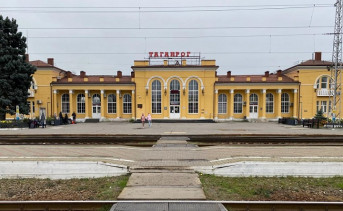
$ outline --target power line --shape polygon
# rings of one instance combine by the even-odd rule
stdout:
[[[225,26],[203,27],[19,27],[19,29],[26,30],[193,30],[212,29],[294,29],[315,28],[331,28],[334,26],[323,25],[321,26]]]
[[[208,38],[236,38],[265,37],[283,37],[304,36],[328,36],[333,34],[327,33],[313,33],[311,34],[266,34],[244,35],[211,35],[189,36],[154,36],[150,37],[148,36],[117,36],[34,36],[28,38],[32,39],[181,39]]]
[[[333,4],[293,4],[281,5],[274,4],[270,5],[239,5],[237,6],[233,5],[227,6],[229,5],[213,5],[193,6],[195,5],[189,6],[143,6],[139,7],[119,6],[5,6],[1,8],[18,8],[23,9],[28,8],[33,9],[31,8],[46,9],[77,9],[136,9],[140,8],[145,9],[149,8],[150,9],[158,9],[163,8],[161,9],[170,8],[174,9],[181,8],[214,8],[218,7],[233,8],[257,7],[277,7],[304,6],[334,6]]]

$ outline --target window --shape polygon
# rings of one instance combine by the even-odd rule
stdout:
[[[69,94],[63,94],[62,97],[62,104],[61,109],[62,107],[62,113],[69,113],[70,111],[69,98]]]
[[[161,82],[157,80],[156,80],[152,82],[152,113],[156,113],[160,114],[161,112]]]
[[[321,78],[321,88],[323,89],[327,89],[327,86],[328,78],[324,76],[324,77]]]
[[[112,94],[109,94],[107,98],[108,102],[108,113],[116,113],[116,95]]]
[[[223,114],[227,113],[227,96],[224,94],[220,94],[218,98],[218,112],[219,114]]]
[[[100,107],[101,103],[101,99],[99,94],[94,94],[92,98],[92,104],[95,105],[99,105]]]
[[[124,114],[128,114],[132,113],[131,97],[129,94],[124,94],[123,99],[123,112]]]
[[[286,93],[282,93],[281,98],[281,112],[284,113],[289,113],[289,108],[290,104],[289,99],[289,95]]]
[[[323,113],[326,113],[327,111],[327,101],[321,101],[321,109]]]
[[[198,82],[196,80],[192,80],[189,82],[188,97],[188,113],[198,113]]]
[[[234,99],[234,113],[242,113],[243,106],[242,95],[240,94],[235,94]]]
[[[85,95],[83,94],[78,94],[77,97],[77,113],[85,113]]]
[[[170,84],[170,105],[180,105],[180,84],[178,80],[172,80]]]
[[[36,102],[32,101],[32,113],[35,113],[35,103]]]
[[[269,93],[267,93],[266,96],[266,113],[271,113],[275,112],[273,110],[274,105],[273,94]]]
[[[32,113],[31,106],[31,101],[27,101],[27,104],[29,109],[29,113]]]
[[[316,111],[318,112],[320,110],[319,101],[316,101]]]

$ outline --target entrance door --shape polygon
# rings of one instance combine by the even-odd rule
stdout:
[[[101,117],[101,99],[99,94],[94,94],[92,98],[92,118],[95,118],[100,119]]]
[[[249,111],[250,115],[249,118],[256,119],[258,118],[258,96],[255,94],[251,94],[250,97],[250,106],[249,104],[250,108]]]
[[[172,80],[170,84],[170,119],[180,119],[180,84],[178,80]]]

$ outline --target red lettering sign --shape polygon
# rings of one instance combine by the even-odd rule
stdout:
[[[152,58],[171,57],[190,57],[191,52],[149,52],[149,57]]]

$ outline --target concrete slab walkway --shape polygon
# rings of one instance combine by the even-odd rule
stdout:
[[[205,200],[206,198],[202,188],[200,180],[197,174],[192,170],[185,167],[184,163],[177,160],[177,157],[171,157],[167,160],[161,160],[158,162],[160,165],[153,164],[153,165],[136,166],[131,168],[132,175],[130,177],[127,185],[118,197],[119,200]],[[169,147],[183,149],[191,147],[194,148],[198,146],[194,145],[188,145],[186,137],[163,137],[153,146],[159,148],[167,148]]]

